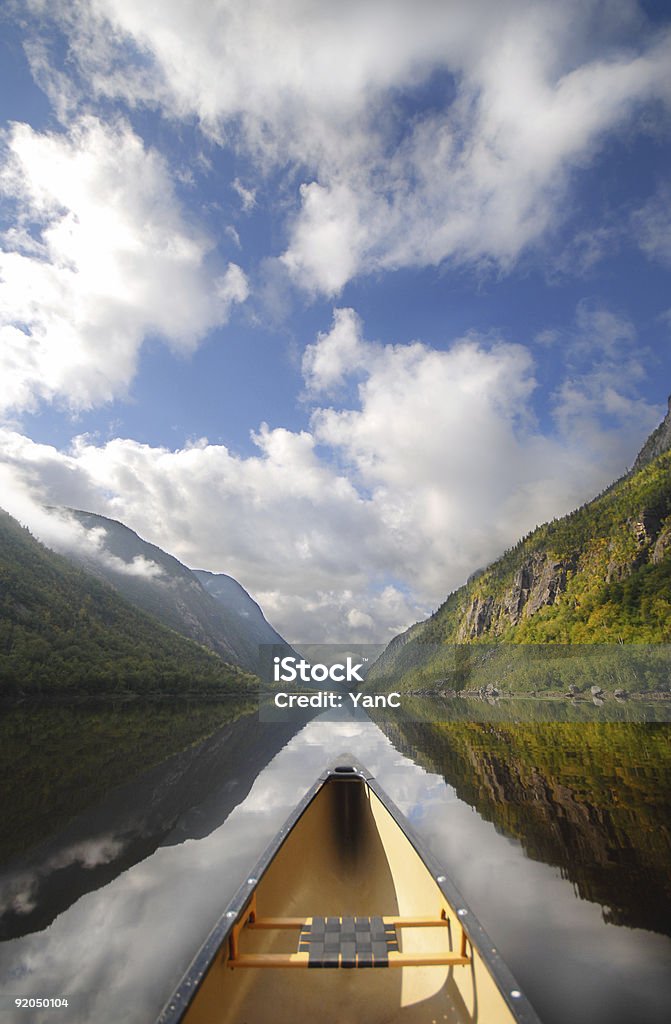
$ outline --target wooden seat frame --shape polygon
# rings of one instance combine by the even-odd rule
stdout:
[[[227,964],[231,968],[308,968],[310,953],[306,952],[286,953],[240,953],[239,946],[240,933],[244,930],[294,930],[299,931],[312,924],[312,917],[257,917],[255,894],[230,933]],[[469,940],[462,926],[460,952],[408,953],[388,951],[388,967],[393,968],[428,966],[466,966],[472,963],[472,955],[468,952]],[[443,907],[439,917],[418,916],[414,917],[382,916],[383,923],[396,929],[450,927],[446,911]]]

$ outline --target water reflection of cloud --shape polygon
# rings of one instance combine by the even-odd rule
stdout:
[[[12,911],[19,914],[30,914],[36,907],[41,882],[54,872],[65,869],[76,864],[85,869],[90,869],[110,863],[119,857],[124,848],[124,842],[112,836],[102,836],[95,839],[75,843],[59,851],[45,860],[34,870],[22,871],[6,873],[0,881],[0,915]]]

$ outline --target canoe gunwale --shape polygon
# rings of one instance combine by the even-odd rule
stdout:
[[[407,818],[387,794],[374,777],[368,774],[366,779],[368,786],[380,801],[410,842],[432,876],[442,894],[458,915],[463,929],[469,941],[487,967],[511,1013],[519,1024],[542,1024],[535,1010],[522,991],[512,972],[497,950],[488,934],[457,887],[422,839],[411,826]],[[513,998],[512,992],[518,993]]]
[[[254,866],[247,880],[239,888],[226,907],[184,974],[180,983],[157,1019],[156,1024],[179,1024],[224,942],[229,938],[237,921],[247,906],[260,880],[295,825],[333,773],[328,769],[321,774],[292,811]],[[370,777],[367,772],[364,777],[368,783]]]
[[[247,879],[237,890],[187,969],[180,982],[157,1019],[156,1024],[179,1024],[213,964],[219,952],[230,937],[253,897],[259,883],[291,831],[326,783],[332,780],[359,779],[366,783],[414,848],[446,900],[455,910],[468,940],[487,968],[517,1024],[541,1024],[540,1019],[520,988],[513,974],[494,946],[487,933],[441,865],[412,827],[405,816],[371,774],[356,760],[340,759],[320,774],[287,818],[256,863]]]

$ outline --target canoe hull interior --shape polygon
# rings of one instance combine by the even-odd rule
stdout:
[[[503,1024],[537,1019],[511,1008],[510,992],[504,995],[491,970],[491,949],[483,958],[463,928],[465,920],[460,899],[449,901],[442,876],[437,880],[373,784],[360,774],[339,777],[332,774],[321,784],[261,874],[241,912],[208,966],[184,1014],[178,1019],[189,1024],[286,1024],[315,1020],[322,1024],[429,1024],[434,1021]],[[342,955],[339,964],[351,963],[354,969],[344,967],[311,969],[318,956],[298,950],[299,936],[317,930],[319,919],[346,922],[365,920],[410,921],[410,926],[386,927],[398,940],[387,955],[389,966],[360,967],[370,955],[358,953],[351,962]],[[504,982],[515,985],[504,968]]]

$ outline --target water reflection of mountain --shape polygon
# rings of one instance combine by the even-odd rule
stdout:
[[[563,876],[572,881],[581,898],[601,904],[605,921],[671,934],[671,729],[670,725],[576,724],[507,725],[487,723],[432,724],[400,721],[381,725],[396,747],[429,770],[443,776],[459,795],[503,833],[519,840],[529,857],[559,867]]]
[[[257,711],[221,727],[212,735],[171,756],[129,781],[110,790],[97,804],[77,816],[53,836],[7,863],[0,874],[0,940],[14,938],[46,928],[55,917],[86,893],[102,887],[137,862],[150,855],[160,844],[173,844],[207,835],[223,823],[234,807],[245,799],[259,773],[310,718],[269,725],[260,722]],[[109,757],[114,757],[114,737],[128,727],[128,712],[107,709],[99,713],[105,717],[105,731],[109,736]],[[81,777],[96,770],[98,764],[78,765]],[[178,719],[191,713],[188,707],[172,710]],[[50,750],[55,763],[68,752]],[[174,731],[180,734],[180,722],[174,723]],[[216,722],[215,707],[210,709]]]

